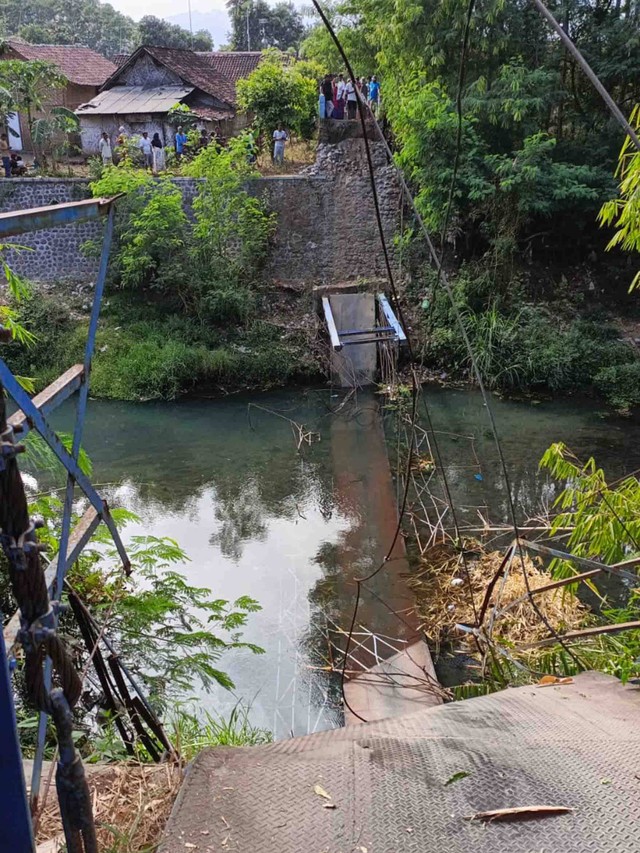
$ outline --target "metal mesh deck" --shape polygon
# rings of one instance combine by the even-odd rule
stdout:
[[[452,853],[599,853],[640,851],[640,690],[601,674],[589,673],[577,677],[573,684],[556,687],[523,687],[468,701],[433,708],[404,717],[282,741],[266,747],[206,750],[191,766],[169,822],[160,853],[184,851],[241,851],[267,853],[426,853],[431,850]],[[572,806],[574,813],[522,822],[482,824],[465,819],[481,810],[533,805]],[[313,791],[318,784],[330,794],[336,809],[323,808],[326,800]],[[459,770],[471,775],[448,786],[444,783]]]

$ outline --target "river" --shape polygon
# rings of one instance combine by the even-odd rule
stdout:
[[[124,539],[144,533],[175,538],[190,558],[181,569],[193,584],[210,587],[216,596],[231,600],[246,594],[258,600],[263,610],[250,616],[243,638],[266,649],[262,656],[239,650],[227,653],[219,663],[237,685],[233,694],[218,688],[206,695],[193,692],[208,709],[227,714],[239,697],[251,705],[251,722],[269,729],[279,738],[339,725],[341,713],[336,685],[322,669],[331,660],[330,633],[348,627],[355,589],[349,578],[377,567],[395,528],[385,461],[380,458],[375,397],[362,394],[355,410],[351,404],[333,415],[343,398],[325,390],[295,390],[205,401],[136,404],[104,401],[90,401],[83,443],[94,464],[94,480],[112,503],[136,511],[141,522],[126,526]],[[552,441],[565,441],[581,459],[592,455],[612,478],[640,468],[640,424],[635,420],[604,416],[593,401],[566,400],[533,404],[493,400],[493,405],[514,495],[521,517],[529,516],[554,497],[555,489],[536,467],[543,452]],[[462,524],[476,524],[479,513],[495,522],[508,520],[504,482],[481,396],[473,390],[428,389],[426,398]],[[391,640],[397,633],[387,614],[371,600],[363,605],[371,624]],[[59,430],[71,430],[74,404],[68,403],[52,418]],[[287,418],[314,432],[309,445],[300,434]]]

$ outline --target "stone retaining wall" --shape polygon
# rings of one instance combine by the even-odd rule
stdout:
[[[362,140],[357,138],[342,138],[339,142],[320,142],[316,163],[302,174],[261,178],[250,182],[249,191],[262,198],[277,216],[277,229],[266,273],[275,280],[320,284],[352,279],[385,276],[385,267],[375,220],[373,201]],[[34,250],[8,253],[8,259],[16,272],[34,281],[86,281],[94,278],[98,261],[81,250],[84,242],[101,238],[102,223],[87,223],[80,225],[71,225],[21,236],[14,241]],[[0,179],[0,212],[78,200],[90,196],[87,180],[23,178],[19,179]],[[382,147],[371,142],[384,228],[390,249],[399,218],[400,194]],[[177,178],[176,183],[181,186],[186,209],[190,209],[198,184],[193,179]]]
[[[78,225],[69,225],[17,236],[9,241],[31,249],[31,251],[8,251],[5,256],[13,270],[23,276],[34,281],[84,281],[94,278],[97,268],[97,260],[89,257],[81,250],[82,245],[89,240],[101,239],[102,223],[91,222]],[[88,182],[83,179],[14,178],[0,180],[0,213],[80,200],[90,196]]]

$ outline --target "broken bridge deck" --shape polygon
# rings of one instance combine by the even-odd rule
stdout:
[[[190,767],[158,853],[211,853],[219,851],[274,853],[455,853],[640,853],[640,690],[598,673],[584,673],[568,685],[545,687],[522,687],[471,700],[431,708],[407,716],[315,734],[262,747],[204,750]],[[468,818],[481,811],[538,805],[566,806],[573,810],[566,814],[523,821],[483,823]],[[462,772],[469,774],[447,785],[448,780]],[[315,786],[330,795],[328,801]]]

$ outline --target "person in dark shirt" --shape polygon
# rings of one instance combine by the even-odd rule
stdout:
[[[321,91],[325,98],[325,118],[330,118],[333,111],[333,87],[331,77],[332,76],[326,73],[321,85]]]

